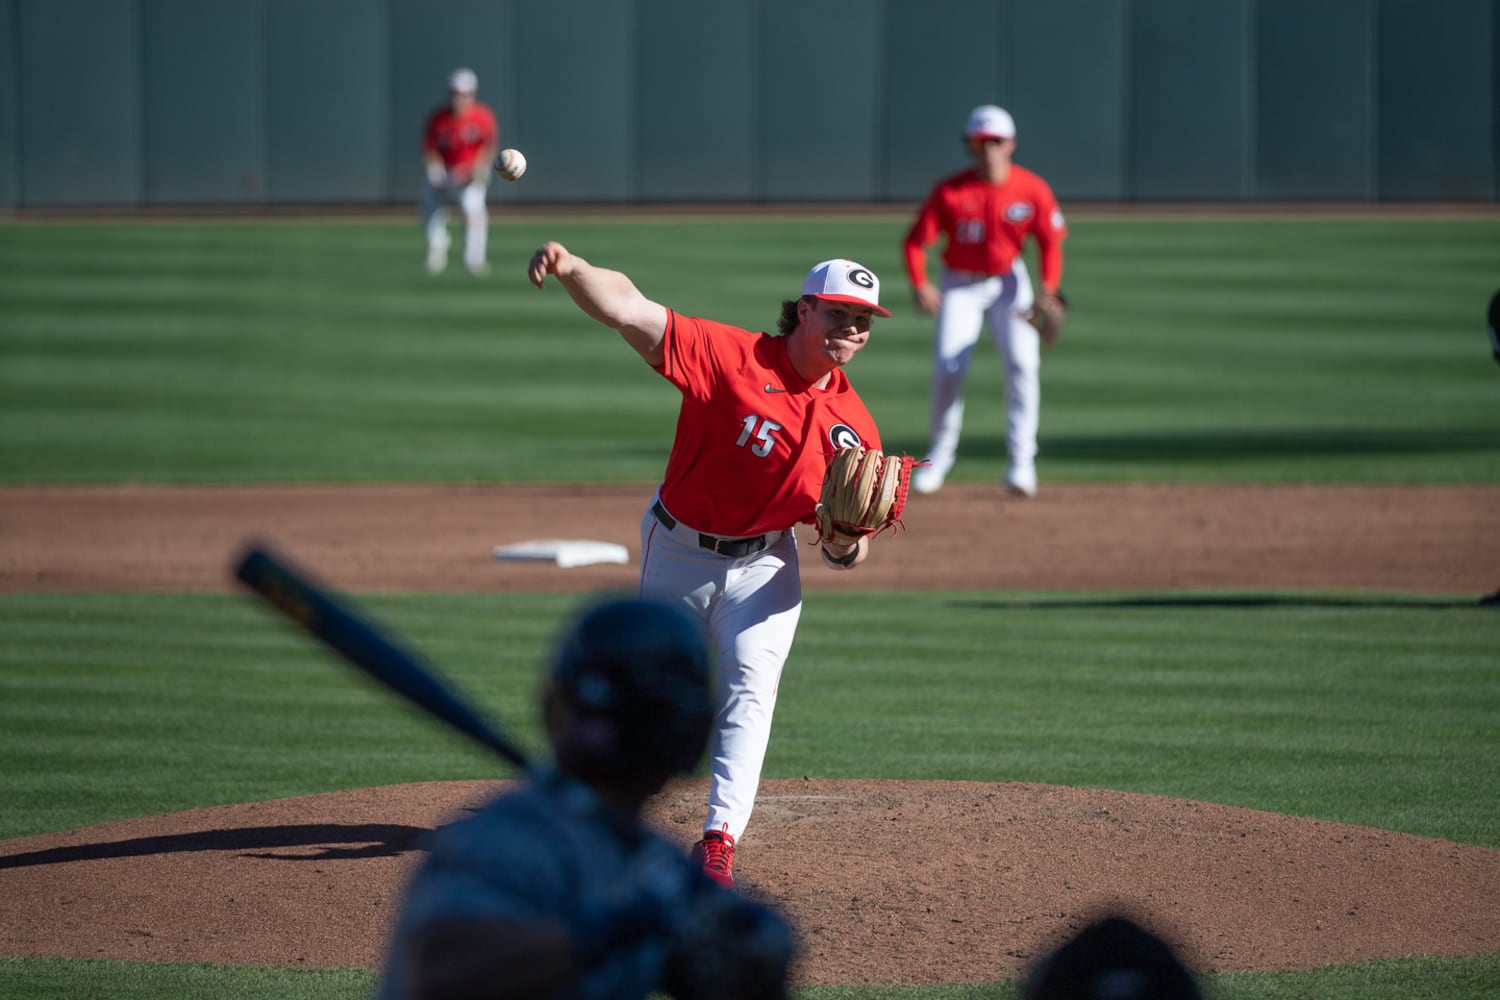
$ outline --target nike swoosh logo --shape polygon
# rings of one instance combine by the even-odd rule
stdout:
[[[787,391],[783,388],[778,388],[773,386],[768,382],[764,387],[764,392],[769,393],[783,393]]]

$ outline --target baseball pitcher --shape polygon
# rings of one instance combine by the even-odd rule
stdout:
[[[641,592],[690,610],[710,633],[717,649],[717,701],[710,749],[712,777],[703,837],[693,851],[705,871],[725,885],[734,885],[732,865],[737,842],[749,822],[767,749],[781,672],[790,652],[802,606],[796,526],[806,525],[826,567],[851,570],[868,557],[871,535],[898,523],[911,460],[882,455],[876,424],[842,369],[870,340],[872,317],[890,315],[878,302],[879,282],[871,271],[850,260],[824,260],[807,273],[800,297],[783,301],[777,336],[681,314],[646,298],[623,273],[593,266],[555,242],[542,245],[531,260],[529,278],[540,287],[554,275],[585,314],[616,331],[682,395],[676,432],[660,487],[641,518]]]

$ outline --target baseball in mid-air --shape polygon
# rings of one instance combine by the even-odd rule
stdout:
[[[515,181],[523,175],[527,167],[526,157],[519,150],[512,148],[507,148],[500,151],[495,162],[495,170],[500,176],[509,181]]]

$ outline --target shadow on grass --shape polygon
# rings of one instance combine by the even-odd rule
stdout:
[[[1093,597],[1041,598],[1006,598],[957,601],[952,606],[982,610],[1065,610],[1111,608],[1177,608],[1220,608],[1243,609],[1271,608],[1386,609],[1425,611],[1489,607],[1500,611],[1500,606],[1488,603],[1500,597],[1498,593],[1487,597],[1476,596],[1472,599],[1438,599],[1422,596],[1371,596],[1232,594],[1197,594],[1138,596],[1104,595]]]
[[[1102,434],[1048,434],[1043,423],[1041,450],[1048,461],[1079,461],[1128,464],[1147,462],[1199,462],[1230,463],[1235,461],[1320,456],[1428,456],[1446,454],[1495,454],[1495,429],[1396,430],[1311,428],[1274,430],[1206,429],[1187,431]],[[966,435],[960,447],[960,457],[1005,460],[1007,452],[1004,436],[983,433]],[[890,442],[891,449],[925,454],[925,441],[897,438]]]
[[[0,869],[152,855],[209,851],[236,851],[248,856],[294,861],[391,857],[416,849],[418,840],[430,831],[426,828],[397,824],[305,824],[204,831],[192,833],[145,837],[103,843],[74,845],[0,857]],[[317,846],[319,851],[296,854],[281,853],[280,849]],[[264,853],[275,848],[277,853]]]
[[[1220,461],[1325,455],[1330,456],[1384,456],[1494,453],[1494,429],[1484,431],[1476,428],[1421,431],[1347,429],[1213,430],[1134,434],[1048,436],[1045,443],[1049,459],[1134,462],[1144,460]]]

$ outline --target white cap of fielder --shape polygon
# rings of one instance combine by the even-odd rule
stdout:
[[[451,75],[449,81],[449,89],[454,92],[472,94],[477,91],[477,75],[469,68],[457,68]]]
[[[986,138],[1005,139],[1014,139],[1016,135],[1015,123],[1008,112],[996,105],[981,105],[971,111],[967,121],[964,134],[967,139],[982,139]]]
[[[816,264],[808,274],[801,294],[829,300],[870,306],[876,315],[887,317],[892,315],[890,311],[878,305],[879,280],[870,270],[853,261],[845,259],[833,259]]]

